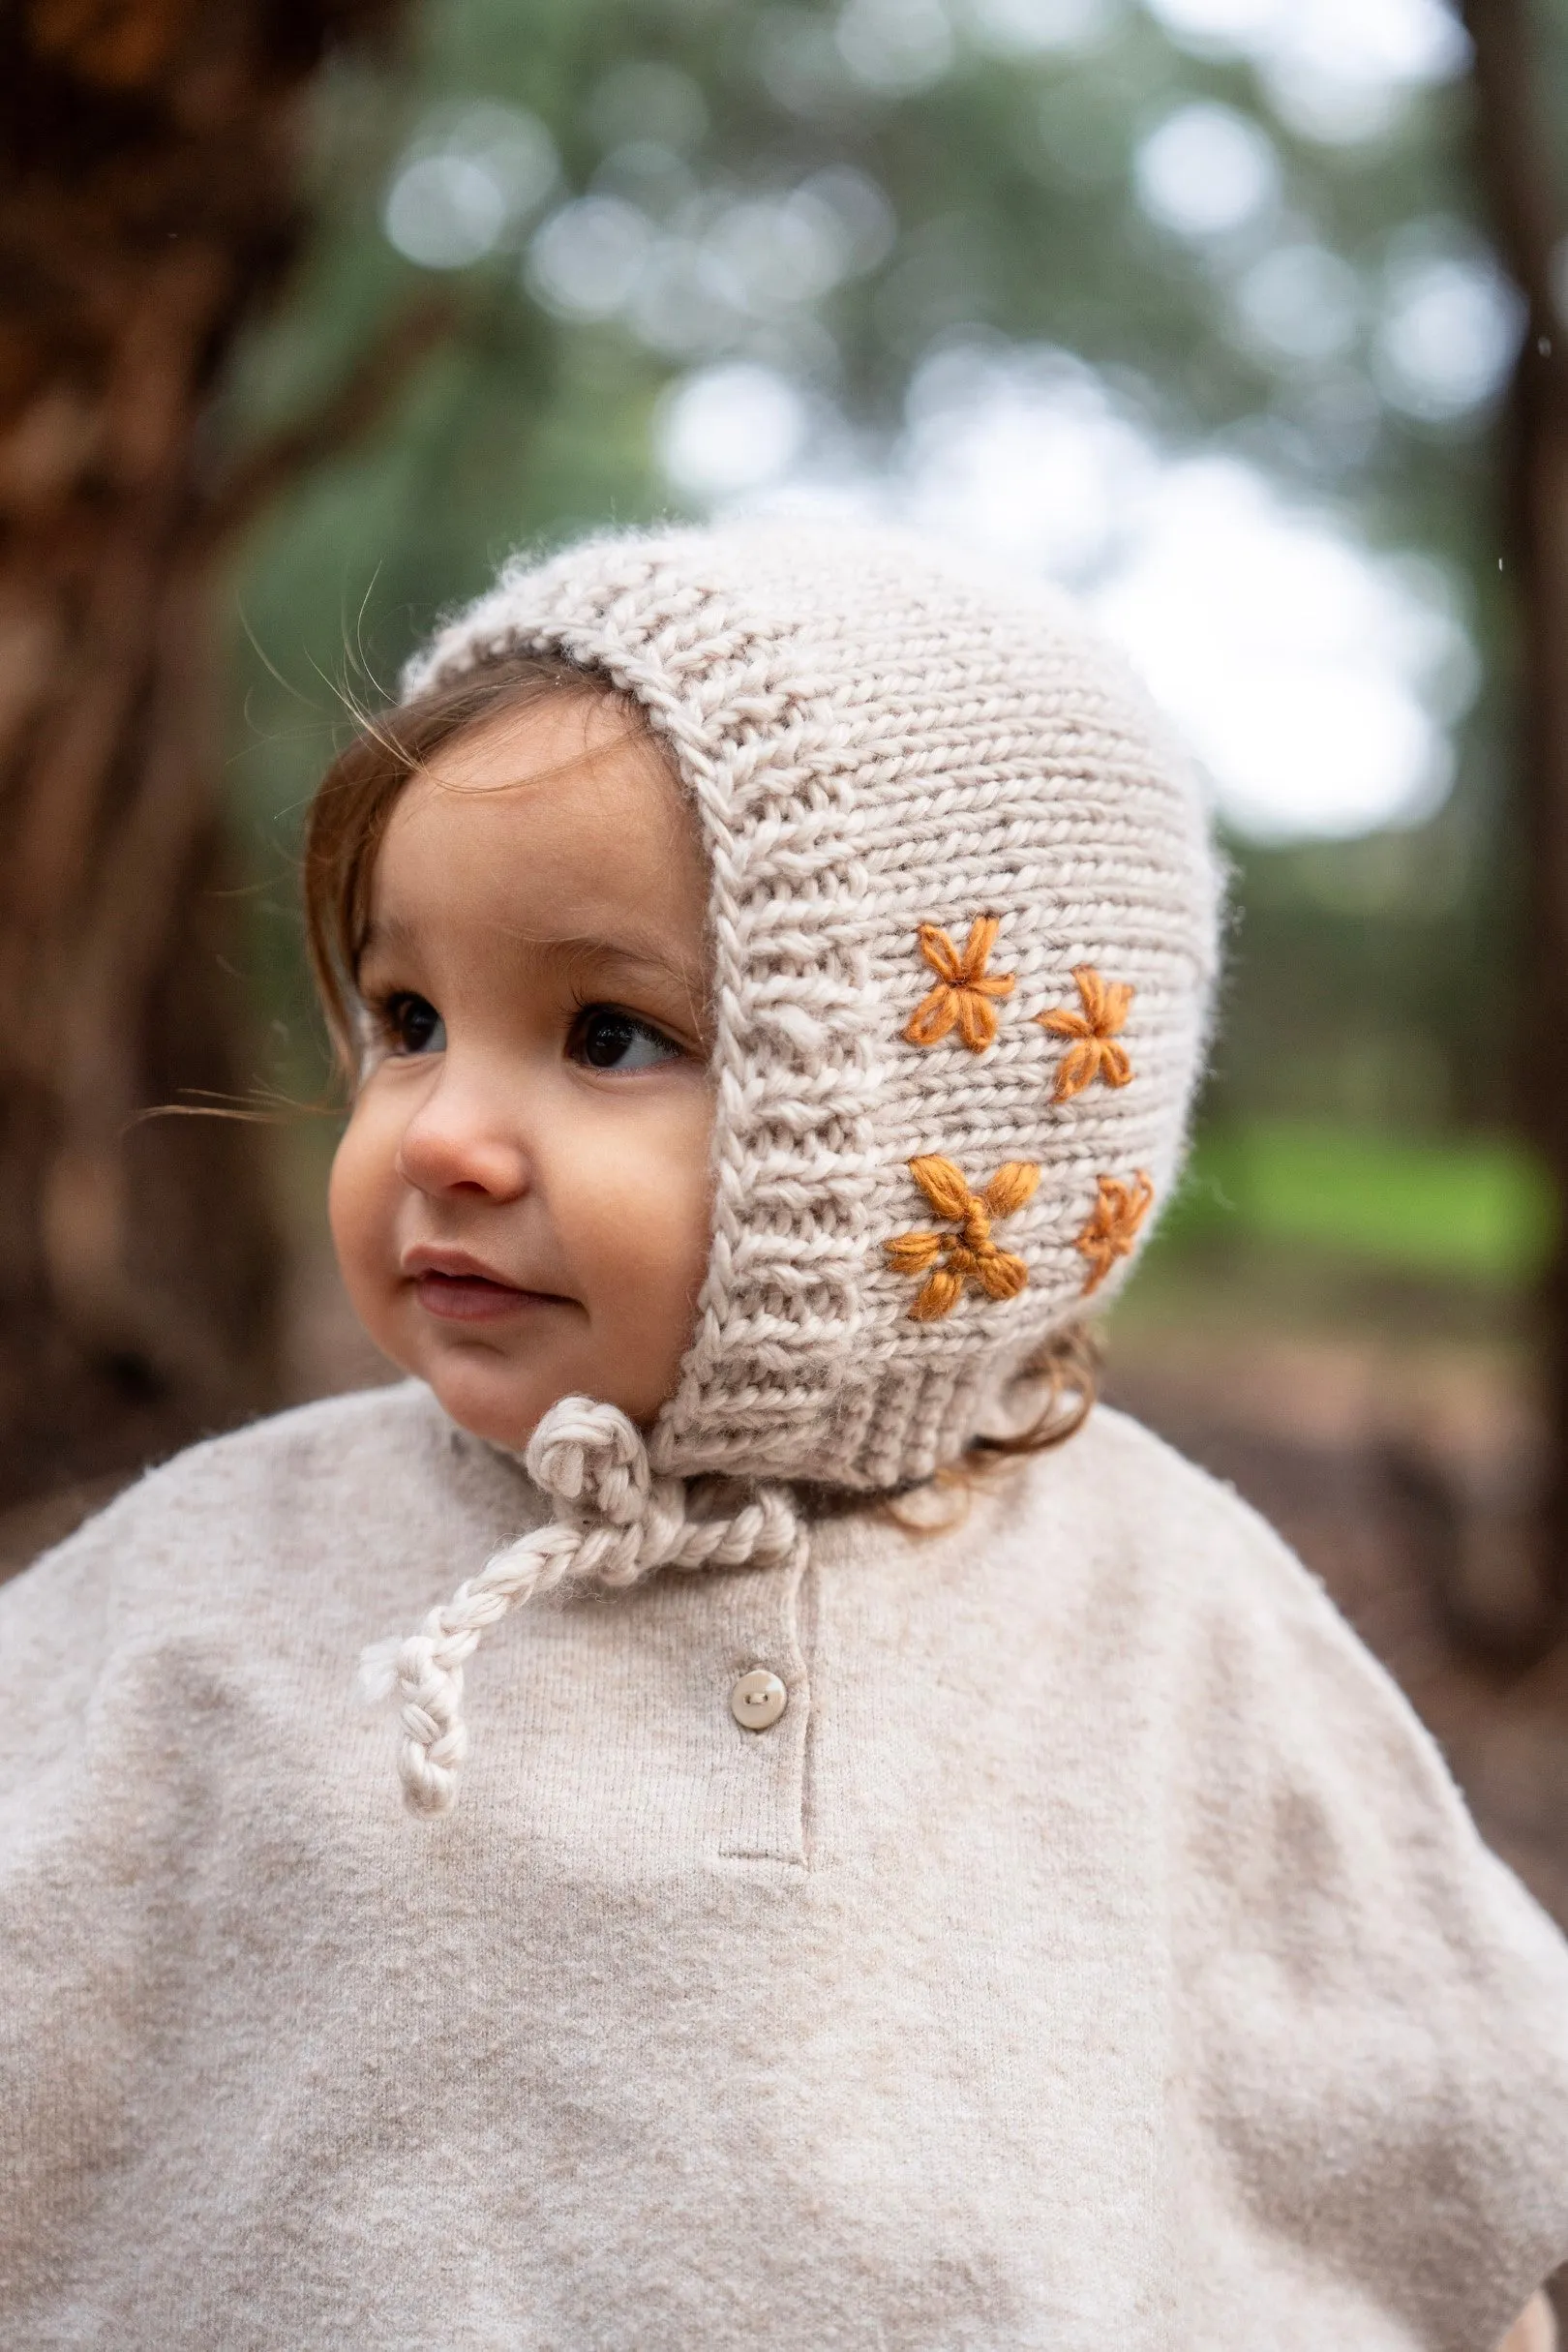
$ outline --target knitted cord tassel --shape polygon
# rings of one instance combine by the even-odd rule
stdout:
[[[652,1477],[643,1440],[633,1424],[615,1406],[573,1396],[557,1403],[543,1416],[526,1451],[526,1467],[537,1487],[559,1506],[556,1520],[498,1552],[448,1602],[431,1611],[417,1635],[374,1645],[362,1653],[362,1682],[372,1698],[397,1697],[402,1730],[397,1759],[407,1806],[418,1814],[449,1812],[469,1741],[463,1712],[464,1666],[485,1632],[513,1609],[567,1581],[625,1586],[663,1567],[694,1568],[782,1564],[794,1553],[800,1534],[794,1508],[783,1490],[765,1486],[729,1519],[689,1520],[684,1480]]]

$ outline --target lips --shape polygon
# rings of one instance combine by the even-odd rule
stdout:
[[[413,1287],[423,1310],[440,1319],[464,1322],[491,1321],[518,1313],[529,1305],[541,1303],[538,1295],[482,1277],[451,1276],[433,1271],[418,1275]]]
[[[440,1319],[459,1322],[488,1322],[564,1303],[558,1295],[516,1285],[460,1251],[424,1248],[410,1252],[402,1271],[412,1283],[422,1309]]]

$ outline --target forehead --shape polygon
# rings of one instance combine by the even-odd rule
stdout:
[[[467,905],[502,900],[514,916],[552,917],[551,927],[581,931],[629,904],[681,930],[701,924],[706,895],[706,867],[694,811],[658,745],[608,696],[552,694],[463,732],[436,751],[398,797],[371,883],[377,916],[438,909],[455,898]]]

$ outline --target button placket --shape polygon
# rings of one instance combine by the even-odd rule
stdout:
[[[716,1778],[721,1794],[719,1854],[725,1859],[804,1865],[804,1784],[809,1698],[806,1663],[800,1637],[801,1593],[809,1569],[799,1561],[783,1568],[737,1574],[731,1591],[733,1609],[722,1674],[712,1694],[713,1734],[721,1753]]]

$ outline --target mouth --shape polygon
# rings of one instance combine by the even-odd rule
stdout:
[[[568,1304],[561,1296],[516,1285],[459,1251],[415,1251],[403,1267],[406,1279],[410,1281],[421,1308],[438,1319],[466,1323],[488,1322],[528,1314],[544,1308]]]

